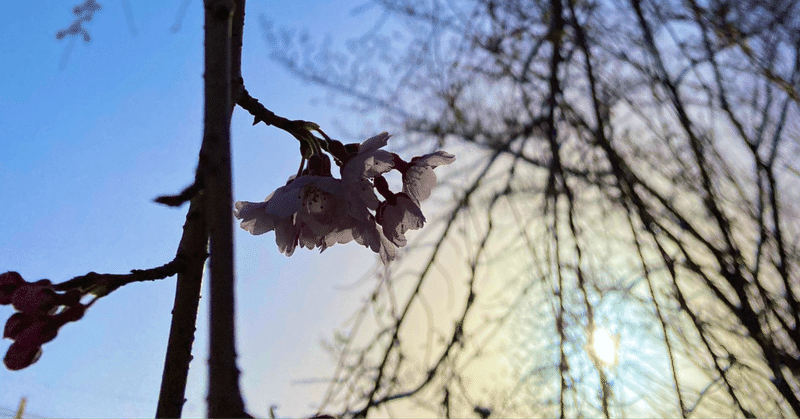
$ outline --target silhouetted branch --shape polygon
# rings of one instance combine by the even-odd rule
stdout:
[[[173,276],[185,269],[187,261],[183,255],[177,255],[173,260],[159,267],[141,270],[136,269],[127,274],[99,274],[95,272],[90,272],[84,275],[78,276],[64,282],[53,285],[53,289],[57,291],[66,291],[76,289],[102,297],[125,285],[136,282],[140,282],[160,280]]]
[[[62,39],[67,36],[73,36],[82,35],[82,37],[85,42],[89,42],[91,38],[90,34],[83,27],[83,23],[91,21],[96,12],[101,9],[101,5],[94,0],[87,0],[83,3],[78,5],[73,8],[73,12],[77,17],[70,26],[57,32],[56,39]]]
[[[204,188],[206,222],[209,230],[210,246],[210,314],[208,412],[209,417],[247,417],[239,386],[239,372],[236,361],[234,312],[233,219],[232,204],[230,124],[233,105],[236,101],[234,97],[233,80],[242,78],[239,74],[233,74],[241,64],[231,61],[240,54],[238,45],[233,45],[231,34],[242,33],[243,18],[233,19],[237,10],[243,17],[245,0],[207,0],[205,4],[205,88],[204,134],[198,167]]]
[[[308,129],[310,122],[302,120],[290,120],[275,114],[262,105],[258,100],[252,97],[242,84],[241,94],[238,100],[237,104],[254,116],[253,126],[263,121],[266,125],[271,125],[283,130],[291,134],[302,143],[306,141],[303,138]]]
[[[197,180],[176,195],[166,195],[160,196],[154,199],[154,202],[174,207],[179,207],[191,199],[202,190],[202,186],[198,180]]]
[[[184,232],[178,247],[178,253],[186,262],[185,269],[178,273],[174,306],[172,312],[172,319],[166,353],[161,385],[155,417],[180,417],[185,400],[185,391],[192,354],[192,349],[204,267],[207,256],[208,234],[203,206],[204,198],[201,194],[192,198],[183,228]]]

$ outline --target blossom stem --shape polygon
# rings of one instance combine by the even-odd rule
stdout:
[[[388,182],[386,180],[383,176],[378,176],[374,178],[374,184],[375,188],[390,204],[394,204],[395,200],[396,200],[395,195],[389,188]]]
[[[302,174],[305,164],[306,159],[305,157],[301,157],[301,161],[296,175],[296,178],[299,178]]]

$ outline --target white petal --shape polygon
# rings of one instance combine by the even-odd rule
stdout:
[[[338,243],[341,244],[348,243],[354,239],[352,229],[348,229],[333,231],[328,234],[324,237],[324,245],[322,246],[320,252],[331,246]]]
[[[377,253],[380,251],[381,244],[379,231],[376,227],[374,221],[357,223],[352,230],[355,241]]]
[[[253,218],[256,210],[262,210],[266,204],[265,202],[261,202],[237,201],[234,205],[234,214],[236,218],[241,219],[246,219]]]
[[[456,160],[455,156],[444,151],[440,150],[433,153],[427,154],[417,158],[412,159],[412,164],[418,165],[420,166],[424,165],[432,167],[437,167],[442,165],[446,165],[450,164]]]
[[[394,167],[394,158],[391,153],[383,150],[376,150],[368,155],[364,161],[363,166],[362,175],[363,177],[372,178],[388,172]]]
[[[434,172],[430,167],[424,166],[411,166],[403,176],[403,192],[417,202],[420,202],[428,198],[431,194],[431,190],[436,183],[436,176]]]
[[[360,152],[351,158],[344,166],[341,171],[343,183],[349,183],[356,182],[363,178],[373,178],[389,171],[394,167],[394,160],[392,154],[383,150],[372,150],[374,151]]]
[[[322,242],[322,237],[316,234],[314,230],[308,225],[302,225],[302,223],[299,227],[298,245],[301,247],[306,248],[310,250],[313,249]]]
[[[306,181],[302,179],[298,179],[287,185],[279,188],[266,198],[264,208],[265,212],[278,218],[285,218],[290,216],[299,210],[301,202],[299,194],[299,187]]]
[[[264,211],[265,202],[256,203],[243,201],[238,201],[235,205],[235,209],[234,214],[238,219],[242,219],[240,227],[254,235],[259,235],[273,230],[275,225],[275,218]]]
[[[288,256],[292,255],[297,245],[299,233],[291,217],[277,221],[275,225],[275,233],[276,243],[280,251]]]
[[[366,151],[372,151],[387,145],[388,140],[390,136],[387,132],[383,132],[366,140],[360,145],[359,150],[359,154]]]
[[[367,179],[361,179],[357,182],[348,184],[348,198],[350,201],[351,209],[350,213],[357,219],[367,219],[364,215],[368,213],[363,207],[373,210],[377,209],[380,202],[375,193],[372,185]]]
[[[395,205],[384,204],[379,211],[379,220],[381,224],[384,235],[393,243],[399,247],[406,246],[406,239],[404,235],[405,231],[419,229],[423,227],[425,220],[424,216],[416,203],[404,194],[397,194]]]

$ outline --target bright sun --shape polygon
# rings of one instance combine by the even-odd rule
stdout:
[[[606,366],[611,366],[617,363],[617,344],[614,338],[609,331],[603,328],[596,328],[592,336],[592,351],[599,361]]]

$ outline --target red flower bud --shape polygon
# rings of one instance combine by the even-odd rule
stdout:
[[[12,295],[11,302],[16,310],[28,313],[40,313],[45,314],[58,304],[58,296],[56,292],[50,288],[49,280],[43,280],[32,283],[26,283],[18,287]],[[44,285],[43,281],[48,281]]]
[[[4,286],[0,288],[0,305],[6,305],[11,304],[11,297],[16,289],[16,286]]]
[[[9,348],[4,358],[4,365],[10,370],[20,370],[25,368],[36,362],[41,357],[42,351],[40,345],[26,345],[19,342],[14,342]]]
[[[20,285],[26,282],[25,281],[18,272],[10,271],[0,274],[0,286],[11,284]]]
[[[18,272],[11,271],[0,274],[0,305],[4,305],[11,304],[11,297],[16,290],[20,285],[25,284],[25,281]]]
[[[14,340],[18,337],[21,332],[32,324],[35,319],[31,316],[23,313],[17,312],[12,315],[7,321],[5,325],[4,331],[3,338],[8,338]]]
[[[57,321],[59,320],[52,316],[42,316],[34,317],[30,316],[27,325],[16,332],[13,338],[17,343],[28,345],[41,345],[54,339],[58,333],[58,329],[65,323]]]

